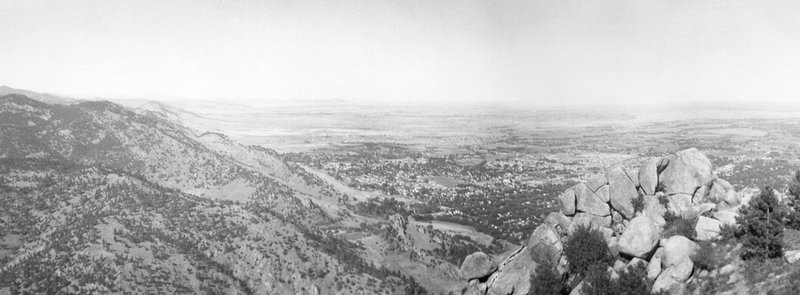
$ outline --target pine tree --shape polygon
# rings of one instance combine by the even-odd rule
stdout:
[[[768,186],[761,190],[760,194],[752,199],[747,206],[740,209],[740,215],[737,219],[737,223],[740,224],[740,235],[743,246],[741,257],[745,260],[753,258],[759,259],[781,257],[783,248],[783,220],[786,214],[785,210],[771,188]]]
[[[800,171],[797,171],[794,176],[788,188],[788,194],[791,198],[790,206],[792,209],[790,213],[787,217],[788,220],[787,225],[792,228],[796,229],[800,229]]]

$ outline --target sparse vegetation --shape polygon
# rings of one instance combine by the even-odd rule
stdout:
[[[568,264],[570,273],[580,275],[584,275],[588,271],[589,267],[594,266],[604,267],[610,265],[614,260],[603,235],[600,231],[588,225],[579,225],[569,237],[565,244],[564,249]]]
[[[531,295],[552,295],[569,294],[569,289],[566,285],[565,287],[563,277],[558,272],[555,266],[550,263],[548,259],[544,259],[542,263],[538,264],[534,273],[531,277],[531,288],[528,294]]]
[[[713,243],[709,242],[700,242],[699,244],[700,248],[691,256],[692,261],[693,261],[696,268],[703,270],[711,271],[718,268],[722,258],[721,257],[725,253],[720,251]]]
[[[632,203],[634,210],[634,212],[641,212],[643,211],[645,207],[645,203],[644,196],[640,193],[637,197],[632,199]]]
[[[695,227],[697,223],[698,218],[694,217],[686,218],[681,216],[677,216],[668,209],[664,216],[666,223],[664,232],[662,233],[662,237],[667,238],[677,235],[681,235],[686,237],[693,240],[696,236],[696,231]]]
[[[643,263],[639,263],[626,268],[618,274],[618,278],[612,279],[606,267],[599,265],[595,265],[590,268],[584,281],[583,294],[592,295],[633,295],[650,294],[651,286],[648,284],[646,276],[647,270]]]

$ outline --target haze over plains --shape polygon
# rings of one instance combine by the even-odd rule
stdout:
[[[243,103],[270,101],[340,99],[373,102],[501,102],[549,105],[700,102],[728,102],[734,104],[787,104],[800,99],[800,4],[796,1],[653,1],[309,1],[10,1],[0,3],[0,84],[75,97],[180,97],[186,99],[221,99]]]

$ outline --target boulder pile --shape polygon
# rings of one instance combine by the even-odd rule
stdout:
[[[647,265],[647,277],[653,284],[653,292],[664,291],[670,294],[683,294],[695,271],[691,255],[699,248],[696,242],[718,239],[721,225],[735,223],[741,197],[727,181],[718,178],[713,172],[710,160],[694,147],[671,156],[647,159],[637,168],[614,166],[564,191],[559,197],[560,211],[550,213],[542,224],[534,230],[527,244],[495,257],[479,252],[471,255],[462,263],[462,278],[470,282],[469,294],[527,294],[530,289],[530,279],[538,264],[546,262],[556,266],[560,273],[567,275],[568,264],[564,254],[564,244],[577,226],[590,225],[603,233],[610,249],[620,257],[613,265],[621,266],[608,269],[613,277],[627,266],[640,261]],[[669,211],[676,216],[696,219],[696,237],[686,237],[681,235],[663,236],[666,223],[664,215]],[[642,205],[635,208],[635,199]],[[581,294],[576,287],[573,294]]]

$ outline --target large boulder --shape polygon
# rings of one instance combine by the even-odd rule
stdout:
[[[713,212],[712,215],[713,218],[722,222],[723,224],[734,225],[737,223],[736,219],[738,215],[738,212],[731,210],[723,210],[721,211]]]
[[[640,185],[640,181],[638,177],[638,169],[633,168],[629,168],[629,169],[624,170],[626,174],[629,178],[633,184],[634,186],[638,188]]]
[[[568,216],[571,216],[575,214],[576,206],[576,198],[575,193],[572,189],[568,189],[559,196],[561,208],[561,212]]]
[[[662,268],[662,263],[663,247],[659,247],[655,252],[650,261],[648,265],[648,269],[647,276],[648,280],[654,280],[658,277],[661,272]]]
[[[576,199],[576,210],[582,212],[588,213],[599,216],[605,216],[610,215],[610,208],[607,203],[604,202],[582,182],[572,187],[572,189],[575,193]]]
[[[550,262],[550,265],[558,265],[560,259],[563,251],[563,244],[559,234],[553,226],[547,223],[543,223],[536,228],[532,234],[528,242],[528,248],[533,259],[538,263],[543,263]]]
[[[538,264],[532,260],[531,256],[526,253],[527,247],[520,247],[508,252],[498,265],[498,270],[491,275],[487,280],[486,284],[487,290],[486,294],[497,295],[523,295],[528,293],[530,289],[530,278],[532,273],[534,273]]]
[[[566,216],[560,212],[551,212],[545,217],[545,222],[551,224],[560,233],[566,233],[572,221],[572,218]]]
[[[708,186],[704,185],[705,186],[702,186],[696,190],[692,197],[692,202],[695,204],[701,204],[707,202],[709,193],[709,189],[710,190]]]
[[[655,190],[658,182],[658,164],[661,160],[661,158],[651,158],[644,162],[640,167],[638,173],[638,177],[641,189],[648,195],[652,195],[655,194]]]
[[[677,280],[672,276],[661,273],[655,281],[652,288],[652,292],[655,293],[663,292],[670,295],[682,295],[686,293],[686,284]]]
[[[644,216],[650,217],[653,222],[658,226],[662,228],[666,225],[666,221],[663,217],[667,210],[660,202],[657,196],[644,196],[644,210],[640,213]]]
[[[661,276],[667,275],[672,277],[676,280],[680,282],[685,282],[691,276],[694,266],[694,262],[690,259],[685,259],[679,263],[668,267],[662,272]]]
[[[662,255],[662,267],[666,268],[678,265],[686,260],[691,260],[690,256],[694,254],[698,247],[696,243],[681,235],[676,235],[667,239],[663,245],[664,251]]]
[[[784,254],[784,259],[785,259],[787,263],[792,264],[800,260],[800,250],[794,250],[792,251],[785,251]]]
[[[594,193],[604,202],[606,202],[606,203],[610,201],[610,192],[609,185],[604,185],[597,189],[598,190]]]
[[[607,184],[608,184],[608,180],[607,180],[605,175],[601,173],[597,173],[589,177],[586,182],[587,187],[594,192],[595,192],[601,187]]]
[[[627,219],[633,218],[635,213],[632,203],[633,199],[638,197],[638,193],[635,185],[634,184],[621,167],[616,167],[607,172],[607,178],[609,179],[610,199],[611,206],[622,214]]]
[[[721,221],[703,216],[699,216],[697,223],[695,227],[696,231],[696,236],[697,240],[702,241],[707,241],[719,238],[720,232],[720,228],[723,224]]]
[[[706,185],[710,185],[714,177],[710,160],[702,153],[695,148],[690,148],[676,153],[675,157],[671,160],[666,168],[659,176],[659,182],[663,184],[665,189],[665,193],[670,194],[680,193],[692,196],[699,187]]]
[[[735,191],[732,185],[726,181],[722,179],[715,179],[713,182],[708,195],[708,200],[715,203],[721,208],[732,208],[737,206],[740,202],[740,198],[739,194]]]
[[[486,277],[496,270],[497,266],[492,259],[492,258],[483,252],[475,252],[475,253],[468,255],[463,262],[459,271],[460,277],[468,281],[473,279]]]
[[[726,208],[731,208],[735,207],[740,204],[740,194],[738,193],[734,190],[730,190],[726,192],[724,202],[719,204],[721,207]]]
[[[646,258],[658,244],[661,233],[661,231],[648,216],[640,216],[632,219],[619,239],[619,252],[635,257]]]
[[[709,190],[708,196],[708,200],[712,202],[717,203],[721,202],[725,200],[725,196],[727,192],[733,190],[733,186],[730,183],[723,179],[715,179],[712,184]]]

